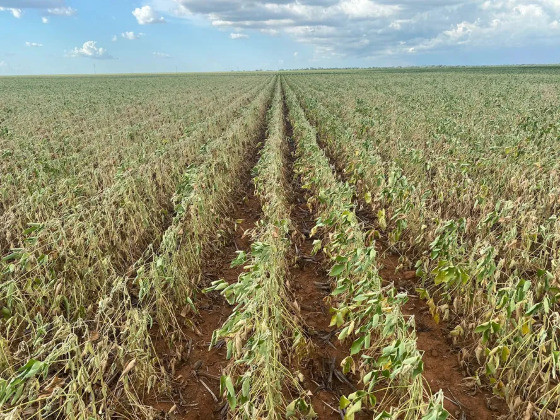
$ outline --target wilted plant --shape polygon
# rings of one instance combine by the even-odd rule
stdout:
[[[237,265],[244,264],[245,271],[240,275],[237,282],[230,284],[222,280],[215,282],[208,290],[220,290],[222,294],[235,308],[223,326],[214,332],[212,344],[223,338],[227,343],[227,356],[233,361],[222,378],[222,390],[227,398],[233,418],[261,418],[280,419],[291,415],[313,416],[313,410],[306,401],[305,394],[298,378],[292,367],[298,365],[296,356],[306,344],[302,332],[292,311],[286,287],[289,268],[290,236],[293,229],[290,218],[290,208],[286,195],[289,189],[285,174],[287,146],[284,130],[283,107],[280,85],[278,81],[268,119],[268,134],[258,162],[253,171],[256,196],[261,200],[262,217],[255,228],[250,253],[240,252],[232,264]],[[292,402],[285,401],[288,394],[292,396]]]
[[[387,86],[390,76],[365,79],[355,75],[351,86],[343,79],[337,87],[325,79],[313,82],[314,90],[304,89],[299,82],[293,84],[326,144],[378,218],[378,228],[387,231],[393,245],[408,257],[408,264],[416,263],[417,273],[425,278],[427,288],[421,290],[435,319],[450,319],[452,309],[456,317],[452,336],[468,348],[462,353],[467,364],[475,358],[481,365],[479,373],[487,377],[496,393],[505,397],[513,413],[526,410],[547,419],[558,415],[560,396],[554,379],[559,373],[555,355],[559,348],[557,328],[559,293],[558,214],[558,158],[551,148],[558,131],[557,116],[551,95],[541,102],[541,80],[553,80],[552,74],[536,72],[520,83],[519,74],[512,73],[475,75],[465,72],[434,73],[412,79],[408,74]],[[510,107],[494,107],[492,101],[481,104],[478,98],[504,98],[506,91]],[[348,91],[376,93],[368,97],[345,95]],[[432,89],[435,79],[454,89]],[[532,284],[527,292],[520,293],[528,279]]]
[[[317,143],[317,133],[309,123],[292,90],[288,86],[286,93],[290,116],[297,141],[297,158],[295,170],[301,177],[303,187],[312,191],[307,205],[314,208],[318,216],[312,235],[321,232],[321,240],[316,241],[316,250],[321,249],[330,260],[330,275],[336,279],[336,286],[333,293],[336,304],[332,309],[333,314],[331,324],[341,329],[338,335],[340,341],[352,337],[351,353],[342,363],[343,372],[358,370],[365,388],[362,393],[353,395],[353,401],[340,401],[351,414],[361,406],[363,400],[378,410],[375,388],[385,389],[378,406],[390,410],[390,417],[415,419],[429,411],[426,405],[421,373],[423,369],[421,353],[417,350],[413,323],[409,325],[399,309],[407,297],[396,294],[393,285],[383,290],[376,266],[376,253],[374,244],[367,244],[354,210],[352,187],[337,180],[326,156]],[[359,354],[362,360],[357,368],[353,357]]]

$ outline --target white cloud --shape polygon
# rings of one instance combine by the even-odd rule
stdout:
[[[58,7],[56,8],[48,8],[47,11],[50,15],[61,16],[73,16],[77,14],[77,10],[70,7]]]
[[[0,67],[7,67],[7,63],[4,61],[0,61]]]
[[[19,19],[20,18],[22,17],[23,13],[22,9],[18,8],[2,7],[0,5],[0,11],[7,11],[11,13],[14,17]]]
[[[98,47],[96,41],[86,41],[82,47],[76,47],[68,54],[72,57],[84,57],[96,59],[108,59],[113,58],[108,54],[107,50],[101,47]]]
[[[145,35],[142,33],[136,33],[132,31],[126,31],[128,32],[123,32],[121,35],[122,38],[130,40],[136,40],[140,38]]]
[[[248,38],[250,37],[246,34],[240,33],[230,33],[230,38],[233,39],[241,39]]]
[[[378,17],[389,16],[397,12],[401,7],[397,5],[388,5],[382,4],[369,0],[344,0],[339,3],[338,7],[349,17],[355,19],[377,18]]]
[[[27,47],[43,47],[43,44],[34,42],[28,42],[30,41],[25,42],[25,44]]]
[[[113,41],[111,42],[116,42],[118,38],[117,35],[113,35],[111,40]]]
[[[293,54],[294,57],[298,57],[299,53],[298,51],[295,51]]]
[[[268,0],[264,2],[241,0],[158,0],[151,4],[157,4],[166,13],[192,20],[206,20],[215,27],[229,31],[232,38],[237,39],[236,35],[248,30],[254,30],[266,35],[287,35],[298,42],[312,45],[315,49],[315,56],[324,58],[349,56],[366,57],[376,57],[384,55],[419,53],[431,50],[447,51],[451,47],[466,48],[472,45],[491,48],[527,45],[539,46],[560,44],[560,0],[394,0]]]
[[[526,45],[535,40],[540,44],[554,40],[560,41],[558,34],[554,30],[556,20],[541,5],[533,4],[517,4],[512,0],[505,2],[485,2],[481,5],[481,9],[492,12],[470,21],[462,21],[430,38],[422,40],[415,45],[415,51],[431,50],[439,48],[464,45],[479,47],[481,46],[508,47]]]
[[[67,6],[65,0],[0,0],[0,11],[10,11],[14,17],[18,18],[22,17],[24,10],[38,10],[45,14],[63,16],[71,16],[76,14],[77,10],[71,7]],[[42,19],[43,23],[48,23],[48,18],[44,17]]]
[[[152,53],[154,57],[165,59],[171,58],[171,55],[168,54],[163,52],[157,52],[157,51]]]
[[[49,18],[47,17],[42,17],[41,19],[43,24],[48,24],[49,22]]]
[[[136,17],[138,23],[142,25],[148,24],[165,23],[165,19],[157,14],[152,8],[151,6],[147,5],[140,8],[137,8],[132,11],[132,14]]]

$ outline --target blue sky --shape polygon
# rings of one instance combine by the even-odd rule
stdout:
[[[279,0],[259,1],[237,0],[95,0],[0,0],[0,74],[56,74],[91,73],[95,70],[99,73],[245,70],[320,67],[352,67],[426,65],[459,65],[549,63],[560,63],[560,0],[426,0]]]

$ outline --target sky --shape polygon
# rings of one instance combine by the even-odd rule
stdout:
[[[266,1],[228,0],[0,0],[0,75],[23,74],[49,74],[185,72],[307,68],[449,65],[560,64],[560,0],[272,0]]]

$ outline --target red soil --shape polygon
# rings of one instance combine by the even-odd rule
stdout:
[[[195,327],[185,327],[184,332],[189,339],[190,346],[183,350],[180,361],[175,368],[174,383],[172,400],[151,402],[151,405],[161,411],[161,415],[174,420],[221,419],[226,417],[228,407],[219,392],[219,379],[227,365],[225,343],[221,342],[209,349],[213,332],[221,327],[231,313],[231,307],[219,293],[213,292],[206,295],[202,294],[195,300],[198,312],[194,319]],[[243,268],[239,267],[230,268],[230,263],[236,256],[236,250],[249,251],[251,241],[249,233],[255,226],[260,214],[260,203],[254,195],[252,184],[247,180],[246,196],[238,202],[230,216],[235,225],[235,229],[229,245],[219,257],[209,263],[205,271],[206,286],[213,280],[223,279],[230,283],[236,282]],[[160,343],[158,355],[163,361],[170,360],[170,353],[174,352],[171,348],[164,352]]]
[[[444,406],[454,418],[461,420],[492,420],[508,413],[507,407],[504,401],[494,396],[488,390],[474,387],[468,377],[462,372],[458,357],[459,348],[454,347],[449,337],[449,326],[445,323],[436,323],[427,306],[415,293],[415,287],[419,285],[420,281],[416,276],[414,271],[407,271],[397,270],[399,257],[386,249],[381,249],[378,257],[379,265],[383,267],[379,272],[385,282],[394,282],[395,287],[408,293],[409,299],[402,310],[404,314],[415,318],[417,338],[417,347],[423,351],[424,370],[423,376],[433,393],[442,389],[445,396]]]

